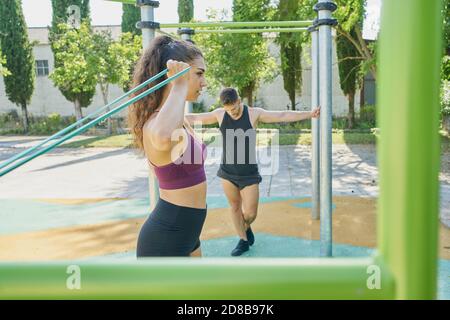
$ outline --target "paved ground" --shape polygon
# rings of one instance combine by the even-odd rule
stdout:
[[[106,148],[67,149],[61,148],[39,157],[27,164],[1,178],[0,189],[0,198],[83,198],[146,198],[148,193],[147,165],[145,159],[134,151],[129,149]],[[354,195],[378,197],[378,171],[376,163],[376,150],[374,145],[333,145],[333,195]],[[278,159],[272,169],[268,166],[260,166],[263,176],[261,187],[261,196],[267,197],[282,196],[307,196],[311,194],[310,158],[311,154],[310,146],[279,146]],[[450,154],[442,154],[440,181],[441,201],[440,220],[450,228]],[[0,162],[32,145],[43,138],[36,137],[0,137]],[[209,148],[207,162],[208,196],[223,195],[219,179],[215,174],[218,168],[220,156],[220,150],[216,148]],[[266,148],[260,148],[259,153],[266,158],[271,154]]]
[[[0,214],[5,223],[0,225],[0,251],[3,255],[1,260],[18,259],[14,254],[20,254],[28,259],[49,259],[45,252],[53,254],[52,259],[60,259],[68,254],[67,247],[71,246],[70,255],[78,252],[79,256],[94,261],[103,261],[107,259],[134,260],[136,239],[139,229],[147,215],[148,199],[148,173],[145,159],[129,149],[106,148],[66,149],[61,148],[38,158],[0,179]],[[260,216],[255,227],[258,242],[246,256],[266,257],[291,256],[316,256],[319,251],[319,221],[311,221],[307,197],[311,194],[310,161],[311,150],[309,146],[282,146],[274,154],[279,156],[274,167],[260,166],[262,173]],[[373,198],[378,196],[378,171],[376,163],[376,148],[371,145],[333,145],[333,195],[338,196],[354,195],[371,198],[335,197],[333,201],[338,206],[333,215],[333,237],[336,241],[333,245],[333,256],[369,256],[376,245],[375,228],[375,202]],[[226,257],[237,241],[226,211],[227,204],[216,174],[220,158],[220,149],[210,147],[207,164],[209,213],[202,236],[202,249],[205,257]],[[444,154],[442,158],[440,180],[441,202],[440,219],[448,227],[440,226],[440,253],[438,279],[438,298],[450,299],[448,247],[448,232],[450,225],[450,154]],[[0,162],[38,142],[39,137],[0,137]],[[358,207],[354,201],[345,207],[345,198],[357,199],[367,202],[365,209]],[[258,151],[264,160],[270,152],[263,148]],[[104,198],[127,198],[119,201],[104,201]],[[285,219],[278,219],[281,211]],[[357,214],[350,213],[352,208]]]

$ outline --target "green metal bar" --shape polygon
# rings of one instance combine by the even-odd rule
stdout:
[[[222,28],[233,28],[264,27],[268,28],[273,27],[307,27],[312,25],[312,21],[266,21],[244,22],[220,21],[211,21],[207,22],[194,22],[172,23],[161,23],[159,28],[202,28],[206,27],[215,28],[221,27]]]
[[[378,157],[380,168],[380,189],[378,231],[380,251],[395,277],[397,288],[397,299],[436,299],[438,220],[438,178],[440,155],[440,142],[438,133],[439,121],[439,78],[441,46],[441,1],[403,0],[383,1],[381,30],[379,44],[379,62],[378,119],[381,133]]]
[[[179,35],[163,31],[159,29],[154,30],[158,33],[169,36],[169,37],[177,39],[181,39],[181,37]]]
[[[393,278],[383,265],[377,264],[380,268],[380,289],[370,289],[367,285],[368,279],[371,275],[368,268],[378,262],[370,258],[296,259],[269,259],[265,258],[245,259],[231,259],[151,258],[146,261],[139,261],[132,263],[109,263],[95,264],[71,262],[60,263],[33,264],[5,263],[0,265],[0,299],[171,299],[391,299],[395,296]],[[80,290],[66,287],[68,283],[79,284]],[[78,265],[78,269],[68,269],[68,265]],[[71,276],[78,282],[71,282]]]
[[[59,140],[55,142],[33,154],[17,162],[10,167],[0,171],[0,177],[6,174],[28,162],[37,157],[51,150],[62,143],[75,136],[83,132],[92,127],[98,123],[108,118],[114,114],[117,113],[135,102],[164,86],[171,81],[186,73],[192,67],[188,67],[180,72],[156,85],[149,89],[134,97],[125,103],[111,110],[98,118],[93,120],[79,128],[75,130],[71,133],[63,137]]]
[[[60,137],[84,122],[97,116],[124,98],[137,91],[141,89],[150,83],[154,81],[167,73],[169,71],[166,69],[150,78],[138,86],[117,98],[108,104],[87,116],[83,118],[54,134],[41,142],[35,146],[17,154],[1,163],[0,164],[0,169],[1,169],[9,165],[15,161],[29,154],[40,147],[44,145],[48,142],[55,139]]]
[[[306,28],[259,28],[257,29],[201,29],[195,30],[196,35],[197,34],[206,33],[255,33],[274,32],[301,32],[309,30]]]

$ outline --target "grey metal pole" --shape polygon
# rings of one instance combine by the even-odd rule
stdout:
[[[320,135],[321,139],[320,152],[320,227],[321,242],[320,255],[328,257],[332,256],[332,73],[331,69],[332,63],[332,47],[331,26],[337,22],[331,18],[331,14],[336,8],[335,4],[327,0],[319,0],[314,8],[318,13],[318,20],[315,22],[319,29],[319,59],[320,63],[319,68],[319,100],[321,108],[320,125]]]
[[[159,7],[159,1],[141,0],[136,0],[136,5],[140,7],[141,11],[141,20],[136,26],[142,30],[142,45],[144,50],[149,46],[150,42],[154,39],[155,35],[155,29],[158,24],[154,22],[154,8]],[[149,189],[149,194],[150,210],[153,210],[159,198],[159,185],[157,180],[153,172],[150,172],[148,177]]]
[[[136,5],[140,7],[141,13],[141,20],[138,24],[138,28],[142,29],[142,41],[144,50],[148,46],[151,41],[155,36],[155,28],[158,28],[158,24],[154,22],[154,8],[159,7],[159,2],[150,0],[136,0]]]
[[[181,39],[187,41],[191,41],[191,35],[195,34],[195,32],[193,29],[187,28],[181,28],[183,29],[178,29],[178,33],[181,37]],[[192,113],[193,111],[193,103],[187,101],[185,107],[185,113]]]
[[[320,120],[314,117],[311,121],[312,147],[311,169],[312,187],[312,205],[311,218],[317,221],[320,217]],[[317,27],[313,26],[310,28],[311,40],[311,58],[312,62],[311,71],[311,109],[313,109],[319,105],[319,64],[318,31]]]

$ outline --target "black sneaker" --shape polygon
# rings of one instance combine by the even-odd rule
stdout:
[[[254,244],[255,238],[253,233],[251,229],[251,227],[249,227],[246,232],[247,239],[250,246],[252,246]]]
[[[249,250],[249,245],[248,241],[246,241],[242,239],[240,239],[235,249],[231,252],[231,256],[239,256],[243,254],[245,252]]]

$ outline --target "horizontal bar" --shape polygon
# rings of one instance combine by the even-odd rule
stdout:
[[[33,154],[28,157],[22,159],[11,166],[7,168],[0,171],[0,177],[6,174],[28,162],[37,157],[51,150],[62,143],[75,136],[87,130],[102,121],[117,113],[135,102],[164,86],[171,81],[175,79],[189,71],[191,67],[188,67],[169,78],[150,88],[123,104],[116,107],[98,118],[93,120],[79,128],[55,142]]]
[[[367,285],[371,273],[367,270],[376,263],[373,258],[294,259],[290,258],[270,259],[265,258],[241,259],[150,258],[129,263],[87,263],[67,262],[32,264],[6,263],[0,264],[0,299],[175,299],[392,299],[394,295],[394,285],[392,276],[385,267],[380,265],[380,289],[369,289]]]
[[[217,28],[215,27],[230,28],[258,27],[307,27],[312,25],[313,21],[265,21],[243,22],[221,21],[209,21],[207,22],[194,22],[172,23],[161,23],[159,28],[195,28],[210,27]]]
[[[307,28],[259,28],[257,29],[201,29],[195,30],[195,34],[208,33],[255,33],[274,32],[301,32],[306,31],[309,29]]]
[[[44,145],[51,140],[53,140],[60,137],[84,122],[88,119],[91,119],[97,116],[124,98],[137,91],[141,89],[150,83],[154,81],[167,73],[168,72],[167,68],[156,75],[150,78],[141,84],[117,98],[108,104],[87,116],[79,120],[72,124],[49,137],[44,140],[38,144],[28,149],[23,151],[0,163],[0,169],[4,168],[17,160],[29,154],[40,147]]]
[[[181,37],[176,34],[171,33],[163,31],[163,30],[158,29],[154,30],[158,33],[169,36],[169,37],[177,39],[181,39]]]

